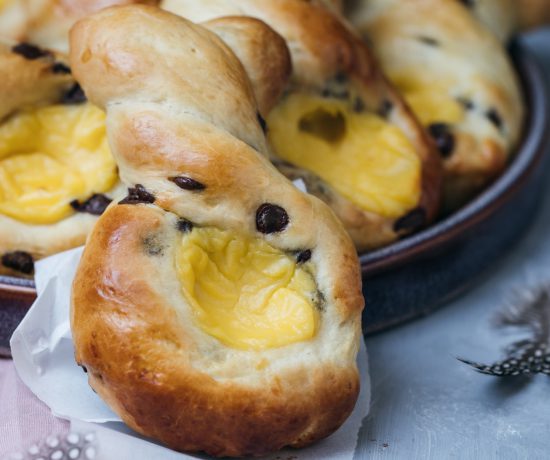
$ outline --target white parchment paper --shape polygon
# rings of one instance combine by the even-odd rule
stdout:
[[[15,366],[19,375],[23,381],[37,397],[50,407],[54,415],[71,421],[73,429],[97,432],[99,447],[99,459],[112,460],[125,460],[147,459],[164,460],[194,458],[207,458],[177,453],[144,439],[129,429],[89,387],[86,374],[76,365],[69,321],[70,291],[77,266],[82,253],[81,247],[39,261],[36,265],[36,281],[38,298],[12,336],[10,344]],[[329,438],[309,448],[274,454],[271,458],[283,458],[290,457],[301,460],[345,460],[352,459],[362,421],[368,413],[370,402],[370,381],[368,373],[368,359],[364,342],[362,342],[358,358],[358,362],[361,375],[361,392],[355,410],[343,426]]]

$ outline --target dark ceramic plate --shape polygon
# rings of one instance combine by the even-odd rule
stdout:
[[[365,332],[372,333],[427,313],[470,286],[516,243],[536,213],[541,188],[544,181],[543,153],[547,146],[548,106],[546,90],[540,69],[529,51],[519,43],[511,50],[521,79],[529,114],[522,144],[509,168],[499,179],[463,209],[425,230],[382,249],[360,256],[364,283],[363,290],[366,302],[363,325]],[[28,280],[0,276],[0,356],[8,353],[9,337],[35,298],[34,282]]]

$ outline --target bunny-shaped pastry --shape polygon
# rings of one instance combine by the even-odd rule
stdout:
[[[71,322],[77,361],[87,369],[90,384],[130,427],[177,450],[203,451],[220,456],[260,455],[288,446],[303,446],[329,435],[343,423],[355,405],[359,384],[355,360],[360,338],[360,319],[363,302],[358,261],[353,244],[338,220],[323,202],[298,190],[268,162],[266,142],[254,92],[240,61],[222,40],[204,27],[150,6],[131,6],[106,9],[79,22],[71,32],[71,66],[90,100],[106,111],[108,137],[124,182],[130,187],[128,196],[105,210],[89,239],[73,284]]]

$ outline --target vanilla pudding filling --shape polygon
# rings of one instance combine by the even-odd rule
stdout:
[[[263,240],[225,230],[195,227],[182,235],[176,252],[176,266],[178,277],[181,282],[182,294],[190,306],[194,317],[201,329],[227,346],[245,350],[261,350],[283,346],[315,338],[319,326],[318,294],[312,272],[313,268],[310,262],[298,263],[296,258],[273,247]]]
[[[116,183],[118,178],[116,165],[111,155],[107,141],[104,112],[89,103],[74,105],[54,105],[20,111],[10,117],[0,125],[0,213],[27,224],[53,224],[76,212],[69,204],[74,200],[85,200],[94,194],[108,192]]]
[[[268,118],[268,136],[273,147],[278,156],[299,167],[312,171],[337,191],[361,209],[391,218],[398,217],[417,206],[421,195],[421,163],[412,144],[401,130],[376,114],[363,111],[354,111],[348,101],[303,93],[295,93],[288,96],[273,110]]]
[[[444,123],[450,125],[457,124],[463,121],[465,114],[463,104],[449,94],[449,82],[441,81],[433,81],[429,82],[420,77],[415,77],[414,71],[410,71],[403,74],[396,74],[390,76],[391,81],[395,84],[413,111],[418,117],[421,123],[426,126],[435,123]]]

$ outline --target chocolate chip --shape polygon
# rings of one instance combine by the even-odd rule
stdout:
[[[206,187],[205,185],[189,177],[185,176],[176,176],[174,177],[170,177],[169,180],[175,183],[179,187],[185,190],[196,191],[200,191],[205,189]]]
[[[439,41],[436,39],[432,37],[426,36],[419,36],[418,39],[421,42],[427,45],[436,47],[440,45]]]
[[[365,109],[365,104],[363,100],[360,97],[356,97],[353,104],[353,111],[357,113],[363,112]]]
[[[310,260],[312,255],[311,250],[307,249],[309,250],[304,250],[297,253],[296,260],[298,264],[304,263]]]
[[[256,213],[256,227],[259,232],[267,234],[283,231],[287,226],[289,222],[289,218],[287,212],[281,207],[277,205],[269,203],[263,203],[258,209]]]
[[[83,203],[76,199],[70,202],[70,206],[77,212],[88,213],[94,215],[101,215],[105,210],[112,200],[106,196],[102,194],[94,194]]]
[[[350,95],[350,94],[348,90],[342,90],[340,91],[333,91],[332,93],[332,97],[339,99],[348,99]]]
[[[87,101],[87,99],[82,89],[78,83],[75,83],[62,97],[61,102],[64,104],[78,104],[83,103]]]
[[[501,130],[503,124],[501,116],[499,114],[496,109],[492,108],[486,112],[486,116],[493,124],[497,129]]]
[[[154,203],[155,199],[154,195],[148,192],[142,184],[138,184],[132,188],[128,188],[128,196],[119,202],[119,204],[129,204],[150,203]]]
[[[314,299],[312,299],[314,304],[316,307],[320,312],[324,312],[326,309],[326,301],[325,297],[322,292],[318,290]]]
[[[192,231],[193,227],[193,223],[186,219],[182,218],[180,219],[179,219],[176,226],[177,226],[178,231],[182,232],[183,233],[188,233]]]
[[[51,69],[54,74],[69,74],[71,73],[71,69],[66,65],[60,62],[55,62],[57,63],[54,63]]]
[[[387,118],[392,110],[393,110],[393,104],[390,100],[384,99],[380,107],[377,112],[379,116],[384,117],[382,118]]]
[[[164,253],[164,246],[159,239],[158,234],[153,234],[145,237],[142,241],[147,255],[152,256],[162,256]]]
[[[395,232],[412,232],[417,230],[423,226],[426,222],[427,217],[424,209],[419,207],[414,209],[399,219],[395,222],[393,227]]]
[[[466,7],[471,8],[475,6],[475,0],[458,0],[462,2]]]
[[[30,60],[34,60],[43,57],[50,56],[51,52],[47,50],[44,50],[34,45],[27,43],[20,43],[12,47],[12,52],[13,52],[22,56],[26,59]]]
[[[337,83],[342,84],[346,83],[347,81],[347,76],[345,73],[341,72],[340,72],[336,74],[334,78]]]
[[[257,112],[257,118],[258,122],[260,125],[264,134],[267,134],[267,124],[265,120],[259,112]]]
[[[34,270],[34,261],[32,255],[26,252],[22,251],[16,251],[12,252],[6,253],[1,258],[2,265],[6,267],[25,274],[31,274]]]
[[[347,89],[343,89],[339,90],[335,89],[326,88],[321,91],[321,93],[322,97],[327,98],[332,97],[330,98],[343,99],[348,99],[350,94],[348,90]]]
[[[450,127],[445,123],[434,123],[428,126],[428,130],[431,136],[434,140],[437,147],[442,157],[447,158],[452,154],[454,149],[455,145],[454,135],[450,131]]]
[[[464,109],[469,110],[470,110],[474,109],[475,105],[474,104],[470,99],[463,97],[459,97],[458,99],[457,97],[457,102],[462,105]]]

